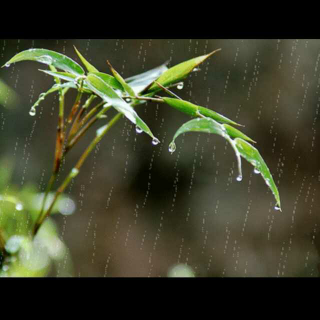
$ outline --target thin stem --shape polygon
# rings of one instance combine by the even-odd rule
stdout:
[[[156,81],[154,81],[158,86],[170,95],[178,99],[182,100],[181,98],[171,91],[163,86],[159,83]]]
[[[79,171],[83,164],[86,159],[92,151],[101,140],[103,137],[111,128],[122,116],[122,114],[118,113],[108,124],[102,132],[98,135],[95,138],[87,148],[80,158],[77,163],[66,178],[58,189],[52,202],[49,208],[46,212],[36,223],[34,229],[34,235],[37,235],[36,234],[43,222],[50,214],[54,205],[57,200],[59,196],[65,189],[69,184],[73,178],[74,178],[78,175]]]

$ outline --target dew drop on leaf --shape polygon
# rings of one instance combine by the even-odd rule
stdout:
[[[138,126],[136,126],[136,132],[139,134],[143,132],[143,130]]]
[[[255,174],[260,174],[260,171],[259,170],[255,168],[254,171]]]
[[[152,141],[153,146],[154,145],[157,145],[161,142],[156,138],[155,137]]]
[[[242,175],[238,175],[236,179],[238,182],[242,181],[243,178]]]
[[[177,89],[180,90],[182,90],[184,87],[184,83],[182,83],[184,82],[180,83],[177,85]]]
[[[277,205],[273,208],[277,211],[280,211],[280,207]]]
[[[36,111],[35,107],[32,107],[29,112],[30,117],[31,116],[35,116],[36,115]]]
[[[176,150],[176,144],[175,143],[171,143],[169,146],[169,151],[170,153],[174,153]]]

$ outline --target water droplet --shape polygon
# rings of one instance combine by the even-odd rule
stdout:
[[[31,116],[35,116],[36,114],[36,110],[34,106],[30,109],[29,114]]]
[[[2,270],[5,272],[9,270],[9,266],[7,265],[3,265]]]
[[[131,103],[132,101],[132,99],[128,98],[127,98],[124,100],[128,103]]]
[[[199,67],[197,67],[193,69],[193,72],[197,72],[201,70]]]
[[[169,151],[170,153],[174,153],[176,150],[176,145],[173,141],[169,146]]]
[[[71,177],[73,178],[77,176],[79,172],[80,171],[76,168],[73,168],[71,172]]]
[[[143,132],[143,130],[138,126],[136,126],[136,132],[139,134]]]
[[[243,178],[242,175],[240,175],[235,179],[239,182],[242,181]]]
[[[15,207],[17,209],[15,210],[22,211],[23,209],[23,205],[21,203],[17,203]]]
[[[184,83],[182,82],[178,84],[177,87],[178,90],[182,90],[184,87]]]
[[[11,64],[7,63],[6,62],[5,67],[9,68],[7,67],[10,67],[10,65]]]
[[[256,174],[260,174],[260,171],[256,168],[254,168],[254,173]]]
[[[280,211],[282,209],[277,205],[273,208],[277,211]]]
[[[155,137],[152,141],[153,146],[154,145],[157,145],[161,142],[156,138]]]

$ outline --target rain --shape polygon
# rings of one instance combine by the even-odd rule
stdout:
[[[221,49],[171,90],[182,99],[210,109],[243,125],[241,131],[256,141],[255,145],[268,166],[280,193],[281,211],[259,170],[246,161],[242,161],[242,175],[238,173],[237,158],[229,142],[217,135],[201,132],[182,133],[172,144],[174,134],[191,117],[163,103],[149,101],[136,107],[135,111],[153,132],[154,139],[132,121],[124,117],[108,131],[78,171],[74,166],[91,141],[105,130],[117,111],[113,108],[96,122],[64,159],[48,201],[72,169],[74,177],[55,206],[48,225],[31,248],[23,235],[24,229],[30,222],[26,212],[39,212],[53,166],[59,108],[58,91],[43,96],[55,83],[53,77],[39,70],[49,70],[47,66],[34,61],[23,61],[0,68],[0,228],[8,210],[14,215],[26,216],[15,227],[16,234],[5,245],[12,254],[23,248],[20,258],[30,270],[47,269],[42,276],[67,277],[318,277],[320,270],[320,199],[315,198],[320,191],[319,141],[320,71],[320,40],[288,39],[243,40],[203,39],[72,39],[64,40],[0,39],[0,60],[2,66],[16,54],[24,50],[40,48],[56,51],[82,64],[73,47],[101,72],[110,73],[107,59],[124,79],[168,63],[169,68],[184,61]],[[65,117],[69,114],[77,92],[70,88],[65,97]],[[10,260],[1,266],[4,275],[10,268]],[[84,93],[81,102],[85,103],[87,97]],[[52,58],[44,56],[45,62]]]

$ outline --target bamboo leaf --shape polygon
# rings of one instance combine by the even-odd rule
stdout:
[[[174,136],[172,141],[169,146],[169,150],[172,154],[176,149],[175,141],[178,136],[184,133],[191,132],[198,132],[211,133],[219,135],[226,139],[231,145],[236,154],[239,174],[237,178],[238,182],[242,180],[241,158],[240,154],[235,145],[235,142],[231,139],[223,125],[220,124],[216,121],[210,118],[198,118],[193,120],[189,121],[181,126],[177,131]]]
[[[149,128],[145,123],[138,115],[131,106],[122,99],[114,90],[109,84],[103,81],[98,75],[89,73],[86,79],[88,86],[93,92],[99,96],[108,103],[112,105],[117,111],[121,113],[137,126],[137,129],[143,131],[153,138],[153,144],[158,144],[159,140],[154,136]]]
[[[181,126],[176,133],[169,147],[169,152],[174,152],[176,148],[175,141],[178,136],[184,133],[191,132],[203,132],[217,134],[227,139],[233,148],[236,154],[238,162],[238,166],[239,174],[237,178],[238,182],[242,180],[242,175],[240,155],[242,157],[252,164],[255,168],[255,173],[260,173],[261,175],[272,192],[276,200],[276,210],[281,210],[281,206],[279,193],[268,167],[257,149],[243,139],[239,138],[232,140],[229,135],[227,130],[224,124],[220,124],[214,120],[209,118],[199,118],[190,121]]]
[[[174,83],[178,82],[187,77],[189,73],[211,56],[215,53],[221,50],[222,49],[217,49],[209,54],[197,57],[179,64],[169,69],[160,76],[156,81],[165,87]],[[149,89],[148,87],[148,91],[158,91],[160,90],[158,86],[154,83],[154,85],[153,83]]]
[[[62,54],[58,53],[54,51],[43,49],[30,49],[21,52],[16,55],[7,62],[4,66],[8,67],[13,63],[21,61],[27,61],[25,60],[36,61],[48,65],[52,65],[57,68],[70,73],[77,75],[77,76],[84,75],[84,71],[81,66],[74,61],[68,57]]]
[[[98,70],[85,59],[77,49],[74,45],[74,48],[77,54],[84,65],[88,71],[89,72],[99,72]]]
[[[229,136],[233,138],[240,138],[244,140],[250,141],[251,142],[256,143],[256,142],[246,135],[237,129],[227,124],[223,124]]]
[[[239,138],[235,138],[235,143],[236,147],[243,158],[244,158],[249,162],[255,167],[255,172],[261,174],[261,175],[272,192],[276,200],[276,209],[281,211],[281,206],[279,192],[274,181],[272,176],[265,162],[257,149],[247,142]]]
[[[43,72],[50,75],[54,77],[56,77],[60,79],[72,82],[74,82],[74,81],[77,77],[76,75],[66,72],[58,72],[46,70],[39,69],[39,71]]]
[[[103,81],[114,89],[115,89],[119,90],[124,91],[124,89],[120,82],[112,76],[108,74],[100,72],[91,72],[91,74],[93,74],[97,76],[103,80]]]
[[[134,91],[131,87],[131,86],[127,84],[127,83],[122,77],[112,66],[108,60],[107,62],[113,75],[117,81],[121,84],[123,88],[129,95],[130,96],[134,97],[135,96],[135,92]]]
[[[202,116],[211,118],[216,121],[223,123],[235,125],[240,125],[235,122],[207,108],[199,106],[196,105],[184,100],[173,98],[163,97],[164,102],[176,109],[193,117],[200,117]]]
[[[137,94],[141,93],[142,92],[148,87],[166,71],[168,70],[167,66],[168,62],[165,63],[155,68],[143,73],[127,78],[125,80],[131,87],[135,92]]]

